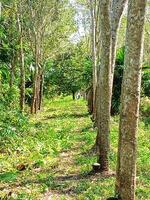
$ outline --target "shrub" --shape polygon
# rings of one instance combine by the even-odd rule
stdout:
[[[124,64],[124,47],[120,48],[117,52],[116,61],[115,65],[116,63],[114,74],[113,91],[112,99],[111,114],[114,115],[119,113],[120,102],[121,88],[123,74]]]
[[[0,137],[8,136],[12,136],[17,134],[21,134],[27,131],[28,129],[28,117],[17,110],[6,110],[4,111],[0,110],[0,120],[1,118],[0,125]]]
[[[24,114],[19,111],[18,99],[19,97],[19,91],[17,87],[15,86],[14,85],[11,89],[8,84],[2,84],[0,95],[0,137],[5,136],[17,134],[20,134],[26,131],[27,131],[28,123],[28,117]]]
[[[148,97],[144,97],[141,99],[140,112],[141,116],[146,126],[149,126],[150,124],[150,99]]]
[[[150,97],[150,66],[149,68],[147,67],[146,67],[143,72],[142,79],[142,91],[146,97],[147,96]]]
[[[2,86],[0,90],[0,107],[5,107],[5,109],[12,109],[17,107],[18,109],[18,104],[19,92],[18,88],[15,86],[14,85],[11,89],[10,86],[7,84],[2,84]]]
[[[120,105],[121,87],[123,75],[124,65],[124,56],[125,48],[123,47],[119,49],[118,48],[116,59],[114,75],[113,89],[112,102],[111,110],[111,114],[114,115],[119,113]],[[150,97],[150,68],[149,66],[145,66],[143,67],[142,80],[142,92],[143,96],[145,96]]]

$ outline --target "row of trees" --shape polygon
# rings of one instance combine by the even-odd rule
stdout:
[[[69,52],[66,52],[61,54],[57,56],[56,57],[51,63],[47,64],[47,68],[45,76],[45,87],[44,89],[45,95],[52,97],[56,95],[61,95],[59,94],[68,95],[72,95],[73,99],[75,99],[75,94],[80,91],[84,91],[88,85],[92,78],[92,72],[91,59],[89,55],[86,50],[84,41],[80,41],[82,42],[78,43],[69,49]]]
[[[110,127],[110,113],[112,93],[113,80],[116,55],[116,50],[119,26],[125,5],[128,6],[127,23],[126,34],[125,51],[124,70],[122,88],[119,133],[118,154],[116,182],[116,188],[115,192],[118,199],[129,200],[135,199],[136,171],[136,139],[138,123],[141,79],[141,73],[143,54],[143,38],[144,22],[146,6],[146,0],[141,1],[139,0],[128,0],[128,5],[126,0],[104,0],[98,1],[89,1],[91,13],[91,38],[92,44],[93,66],[93,117],[96,123],[98,130],[96,141],[96,145],[98,150],[98,161],[100,164],[100,168],[101,172],[105,171],[109,171],[109,153],[110,143],[109,139]]]
[[[86,4],[86,18],[90,16],[91,24],[90,28],[87,20],[86,25],[85,36],[82,41],[80,35],[77,43],[71,35],[77,31],[77,25],[81,26],[82,21],[76,22],[76,11],[68,1],[50,0],[52,1],[44,0],[29,1],[23,0],[13,0],[9,1],[3,0],[0,5],[1,9],[0,40],[0,83],[2,96],[6,99],[5,94],[6,84],[10,90],[12,95],[15,87],[19,88],[19,99],[20,111],[24,112],[26,101],[30,102],[31,113],[37,113],[41,108],[42,98],[44,92],[47,96],[51,96],[50,92],[54,94],[72,94],[74,99],[75,92],[81,89],[84,89],[92,84],[92,115],[98,130],[95,144],[98,152],[98,160],[101,172],[109,171],[109,155],[110,143],[109,139],[110,129],[111,102],[113,90],[113,83],[116,60],[116,53],[119,29],[126,4],[128,8],[126,35],[123,82],[122,87],[119,136],[116,187],[116,197],[125,200],[131,200],[135,199],[136,158],[136,141],[139,107],[142,57],[143,51],[143,34],[146,0],[129,0],[127,4],[127,0],[99,0],[78,1]],[[89,48],[89,32],[86,30],[90,31],[91,45]]]
[[[65,52],[68,47],[69,50],[70,42],[70,37],[72,33],[76,31],[76,26],[74,20],[75,11],[68,1],[63,2],[61,1],[50,1],[50,2],[46,0],[42,1],[26,1],[22,0],[20,1],[14,0],[16,1],[1,1],[1,23],[0,27],[1,41],[0,39],[1,46],[0,51],[1,55],[0,59],[1,67],[1,80],[2,84],[9,81],[10,88],[17,86],[19,86],[20,94],[20,110],[24,111],[25,106],[25,102],[26,88],[29,84],[31,90],[30,94],[32,95],[31,106],[31,113],[35,113],[41,109],[41,105],[43,93],[43,86],[46,64],[50,60],[54,59],[58,54]],[[6,73],[8,79],[6,81]]]

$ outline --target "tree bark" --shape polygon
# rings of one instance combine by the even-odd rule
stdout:
[[[100,39],[101,43],[100,54],[100,66],[98,80],[98,89],[99,89],[98,106],[97,122],[98,130],[98,144],[99,148],[98,157],[98,161],[100,164],[101,171],[108,171],[109,169],[108,158],[109,146],[110,116],[111,90],[110,92],[111,86],[111,29],[109,13],[110,13],[110,1],[108,0],[101,0],[100,3],[100,22],[101,28]]]
[[[13,85],[15,80],[15,66],[17,62],[18,54],[16,53],[19,53],[14,51],[13,54],[12,59],[10,63],[10,76],[9,85],[11,89]]]
[[[89,86],[86,91],[86,93],[87,105],[89,114],[92,115],[93,113],[93,85],[91,86]]]
[[[107,19],[109,21],[107,22],[102,22],[100,19],[100,24],[103,23],[103,27],[101,24],[101,30],[101,34],[106,34],[108,33],[107,40],[107,44],[106,48],[105,46],[106,37],[105,40],[103,39],[104,35],[100,38],[101,47],[100,52],[103,51],[100,55],[99,61],[104,59],[105,66],[107,69],[106,65],[107,65],[111,68],[109,69],[103,73],[101,67],[101,63],[100,65],[100,69],[96,70],[99,71],[99,79],[105,82],[105,86],[102,86],[102,82],[97,84],[96,97],[96,111],[97,109],[95,123],[97,127],[99,123],[100,124],[102,125],[98,127],[98,131],[96,139],[96,143],[97,151],[99,151],[99,154],[101,154],[100,152],[103,145],[103,141],[102,137],[103,137],[100,130],[107,131],[106,132],[106,133],[102,133],[105,134],[104,137],[108,137],[104,139],[107,146],[108,145],[109,147],[109,141],[105,141],[108,139],[109,140],[110,112],[110,108],[112,93],[113,80],[115,63],[116,56],[117,36],[121,19],[122,14],[127,0],[113,0],[111,7],[111,18]],[[109,32],[106,30],[102,29],[105,24],[109,22],[109,28],[108,26]],[[104,160],[104,158],[100,158],[105,156],[99,155],[99,162],[101,162],[100,159]],[[108,80],[102,80],[104,78],[101,76],[107,77]],[[108,149],[110,148],[107,148],[107,153],[104,154],[107,155],[107,160],[108,158]],[[109,56],[108,55],[106,59],[107,51]],[[104,89],[107,88],[107,93]],[[105,101],[105,99],[107,99],[107,103]],[[102,126],[106,127],[103,129]],[[110,60],[108,61],[108,56]],[[104,107],[104,104],[107,104],[107,106],[105,105]],[[105,47],[107,50],[104,50]],[[103,114],[99,113],[103,112]],[[108,112],[107,114],[105,113]],[[101,115],[100,117],[99,114]]]
[[[43,96],[43,92],[44,78],[43,73],[41,73],[40,78],[40,85],[39,98],[39,108],[37,109],[41,110],[42,100]]]
[[[37,95],[36,99],[37,97],[36,105],[36,109],[37,111],[41,109],[42,95],[42,86],[43,88],[42,81],[43,81],[42,78],[43,78],[42,73],[41,67],[40,67],[38,72],[37,85],[37,90],[36,97]]]
[[[96,0],[90,0],[90,5],[91,21],[91,41],[92,57],[93,73],[93,78],[92,76],[93,82],[92,80],[93,84],[92,82],[93,88],[93,101],[92,99],[93,105],[92,103],[93,109],[92,108],[93,115],[93,119],[96,119],[96,92],[97,78],[97,74],[96,57]]]
[[[21,16],[22,14],[21,5],[19,5],[19,8],[17,12],[17,18],[19,33],[20,34],[19,37],[20,37],[19,40],[20,47],[19,52],[19,60],[20,64],[19,62],[20,68],[20,109],[23,113],[24,109],[25,103],[25,71],[24,56],[23,41],[23,33],[21,21],[22,20],[22,16]]]
[[[32,115],[34,113],[36,114],[38,109],[37,102],[38,99],[37,98],[38,82],[39,65],[38,60],[38,50],[37,41],[35,38],[35,70],[33,84],[33,93],[31,107],[31,111]]]
[[[32,115],[34,112],[36,115],[37,111],[37,90],[38,84],[37,86],[38,82],[38,76],[37,69],[38,71],[37,67],[38,66],[36,66],[34,78],[33,85],[33,94],[32,98],[31,111]]]
[[[141,82],[141,69],[143,53],[143,33],[145,10],[146,4],[146,0],[129,0],[128,7],[127,27],[126,36],[125,64],[125,68],[122,85],[121,108],[120,120],[119,137],[118,159],[117,166],[116,189],[116,195],[120,197],[123,200],[135,200],[136,175],[136,154],[137,144],[136,146],[137,141],[136,136],[137,138],[137,133],[139,113],[140,90]]]
[[[15,73],[15,71],[14,73],[15,68],[14,57],[10,64],[10,78],[9,85],[11,89],[14,83]]]
[[[113,0],[111,8],[111,28],[112,44],[112,49],[111,53],[112,51],[111,60],[111,70],[112,82],[112,86],[110,87],[113,87],[114,68],[115,68],[116,53],[117,45],[118,31],[119,29],[122,16],[125,6],[128,0]]]
[[[72,91],[72,97],[74,101],[75,99],[75,93],[76,92]]]
[[[25,72],[24,59],[24,55],[23,46],[22,37],[21,35],[20,43],[21,47],[20,48],[20,110],[23,111],[24,111],[25,101]]]
[[[2,3],[0,1],[0,18],[2,15]]]

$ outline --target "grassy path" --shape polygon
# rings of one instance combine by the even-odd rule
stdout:
[[[86,104],[83,100],[73,101],[69,97],[63,98],[45,102],[44,110],[31,118],[29,126],[29,132],[22,136],[15,136],[8,140],[0,156],[1,161],[0,188],[0,199],[5,199],[32,200],[82,200],[106,200],[106,198],[113,195],[114,187],[114,177],[109,177],[105,179],[101,175],[90,176],[88,173],[90,172],[92,163],[96,161],[96,156],[89,152],[95,141],[95,132],[92,127],[90,117],[87,112]],[[139,200],[150,200],[150,192],[149,188],[150,180],[150,168],[149,145],[145,146],[143,142],[150,141],[150,136],[148,135],[149,129],[144,130],[143,125],[141,125],[140,132],[139,152],[138,163],[138,182],[137,195]],[[112,143],[111,148],[110,159],[111,169],[115,170],[116,155],[117,149],[117,141],[118,119],[112,119],[111,141]]]

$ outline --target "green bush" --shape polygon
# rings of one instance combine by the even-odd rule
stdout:
[[[5,136],[12,136],[17,134],[21,134],[27,131],[28,129],[28,117],[17,110],[6,110],[4,111],[0,110],[0,119],[1,117],[0,126],[0,137]]]
[[[26,87],[25,94],[25,101],[30,107],[32,100],[32,88],[28,87],[27,89]]]
[[[144,95],[150,97],[150,66],[149,68],[148,67],[144,68],[144,69],[142,77],[142,91]]]
[[[119,49],[118,48],[116,59],[114,75],[113,90],[112,100],[111,113],[112,115],[119,114],[120,105],[121,87],[123,75],[124,65],[124,56],[125,48],[123,47]],[[142,86],[141,91],[142,89],[142,95],[148,97],[150,97],[150,68],[149,66],[145,66],[143,67],[142,78]]]
[[[16,134],[20,134],[28,130],[28,117],[24,114],[19,111],[19,107],[18,103],[19,93],[18,88],[15,86],[14,85],[11,89],[8,84],[3,84],[1,88],[0,97],[0,137],[13,135]]]
[[[140,112],[141,116],[146,126],[150,126],[150,99],[148,97],[144,97],[141,99]]]
[[[111,114],[114,115],[119,113],[120,101],[121,91],[121,87],[123,75],[124,63],[124,52],[125,48],[123,47],[121,48],[117,51],[117,53],[115,66],[114,77],[113,88],[112,103],[111,110]]]
[[[0,107],[5,107],[5,109],[9,109],[18,108],[18,104],[19,92],[18,88],[15,86],[14,85],[11,89],[10,86],[7,84],[2,84],[2,86],[0,90]]]

